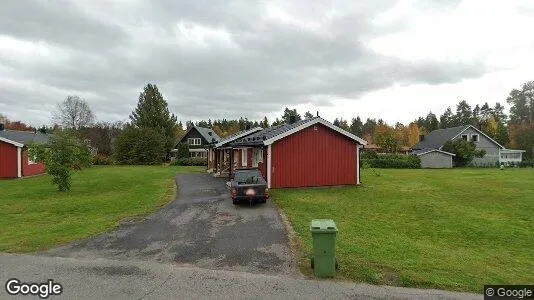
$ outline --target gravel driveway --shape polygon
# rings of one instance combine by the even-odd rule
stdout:
[[[234,206],[231,202],[224,179],[213,177],[207,174],[177,174],[176,181],[179,188],[177,198],[159,211],[140,221],[123,224],[118,230],[62,247],[50,250],[42,254],[56,256],[86,258],[138,259],[187,264],[210,269],[223,269],[256,273],[293,275],[299,273],[292,257],[284,225],[280,216],[271,201],[253,206],[244,205]]]

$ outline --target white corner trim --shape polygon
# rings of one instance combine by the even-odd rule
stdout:
[[[18,178],[21,178],[22,176],[22,154],[21,147],[17,147],[17,165],[18,175],[17,173]]]
[[[323,119],[318,117],[313,119],[312,121],[307,122],[288,131],[273,137],[264,141],[264,145],[270,145],[276,141],[284,138],[290,135],[315,124],[319,123],[352,139],[356,141],[362,145],[367,145],[366,141],[342,129]]]
[[[453,140],[465,132],[468,128],[472,128],[473,129],[484,136],[497,145],[502,149],[505,149],[505,147],[501,145],[490,137],[480,130],[476,128],[476,127],[472,125],[468,125],[467,127],[451,139],[452,140]],[[480,138],[479,139],[480,141]]]
[[[0,137],[0,141],[2,141],[13,145],[17,147],[23,147],[24,145],[24,144],[14,141],[11,140],[3,137]]]
[[[357,147],[356,152],[357,150],[357,171],[356,169],[357,175],[357,184],[359,185],[361,184],[360,175],[360,162],[361,164],[360,157],[360,147]]]
[[[271,153],[272,155],[271,149],[272,145],[268,145],[267,148],[267,178],[268,188],[271,188],[271,181],[272,173],[271,175],[272,163],[272,158]]]
[[[215,144],[215,148],[221,147],[223,145],[250,134],[251,134],[264,129],[260,127],[255,127],[251,129],[245,131],[240,134],[230,138],[222,140],[218,143]]]

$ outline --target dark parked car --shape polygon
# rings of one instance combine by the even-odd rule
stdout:
[[[233,205],[239,203],[237,202],[246,201],[250,203],[265,203],[270,196],[266,180],[262,176],[260,170],[257,168],[243,168],[239,169],[236,169],[233,177],[230,183],[230,187],[231,197],[233,201]]]

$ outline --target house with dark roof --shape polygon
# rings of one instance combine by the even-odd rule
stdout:
[[[45,172],[45,167],[43,163],[33,160],[28,153],[28,146],[35,143],[45,143],[49,140],[49,135],[31,131],[18,131],[5,129],[4,123],[0,123],[0,178],[19,178],[41,174]]]
[[[220,141],[220,137],[211,129],[197,126],[192,126],[194,127],[189,128],[185,134],[178,143],[184,143],[188,144],[189,148],[189,157],[197,157],[208,158],[208,149]],[[173,149],[170,153],[176,153],[177,149]],[[177,144],[175,148],[177,148]]]
[[[421,160],[422,168],[451,168],[454,154],[443,151],[442,148],[447,141],[453,141],[461,139],[475,142],[477,150],[485,150],[486,154],[482,157],[473,159],[472,164],[476,166],[496,166],[502,164],[512,164],[521,162],[523,150],[515,150],[507,149],[480,130],[471,125],[456,126],[458,127],[434,130],[427,135],[420,137],[420,142],[412,148],[412,154],[417,155]]]
[[[234,157],[241,159],[242,154],[241,151],[237,151],[236,149],[232,149],[231,143],[238,139],[243,138],[254,133],[262,130],[262,127],[255,127],[237,132],[221,140],[216,144],[212,148],[208,149],[208,171],[213,172],[217,169],[217,175],[225,174],[229,174],[230,158],[230,151],[234,151]],[[215,160],[216,156],[218,158],[217,162],[217,166],[215,166]],[[243,157],[247,157],[246,149]],[[237,160],[233,163],[235,163],[234,170],[237,165]],[[241,167],[246,164],[240,164]]]
[[[215,157],[214,172],[219,175],[227,171],[230,177],[236,168],[249,167],[258,167],[267,181],[269,188],[309,187],[320,186],[353,185],[360,183],[360,169],[359,156],[360,150],[367,142],[319,117],[296,121],[291,121],[286,124],[248,132],[242,132],[238,138],[220,145],[214,149],[218,150],[224,147],[224,151],[217,151]]]

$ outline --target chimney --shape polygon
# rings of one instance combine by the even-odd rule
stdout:
[[[289,120],[289,124],[292,124],[296,122],[296,116],[292,115],[290,115]]]
[[[423,141],[424,137],[425,136],[421,134],[420,136],[419,134],[419,142]]]
[[[316,112],[317,117],[319,117],[319,111]]]

